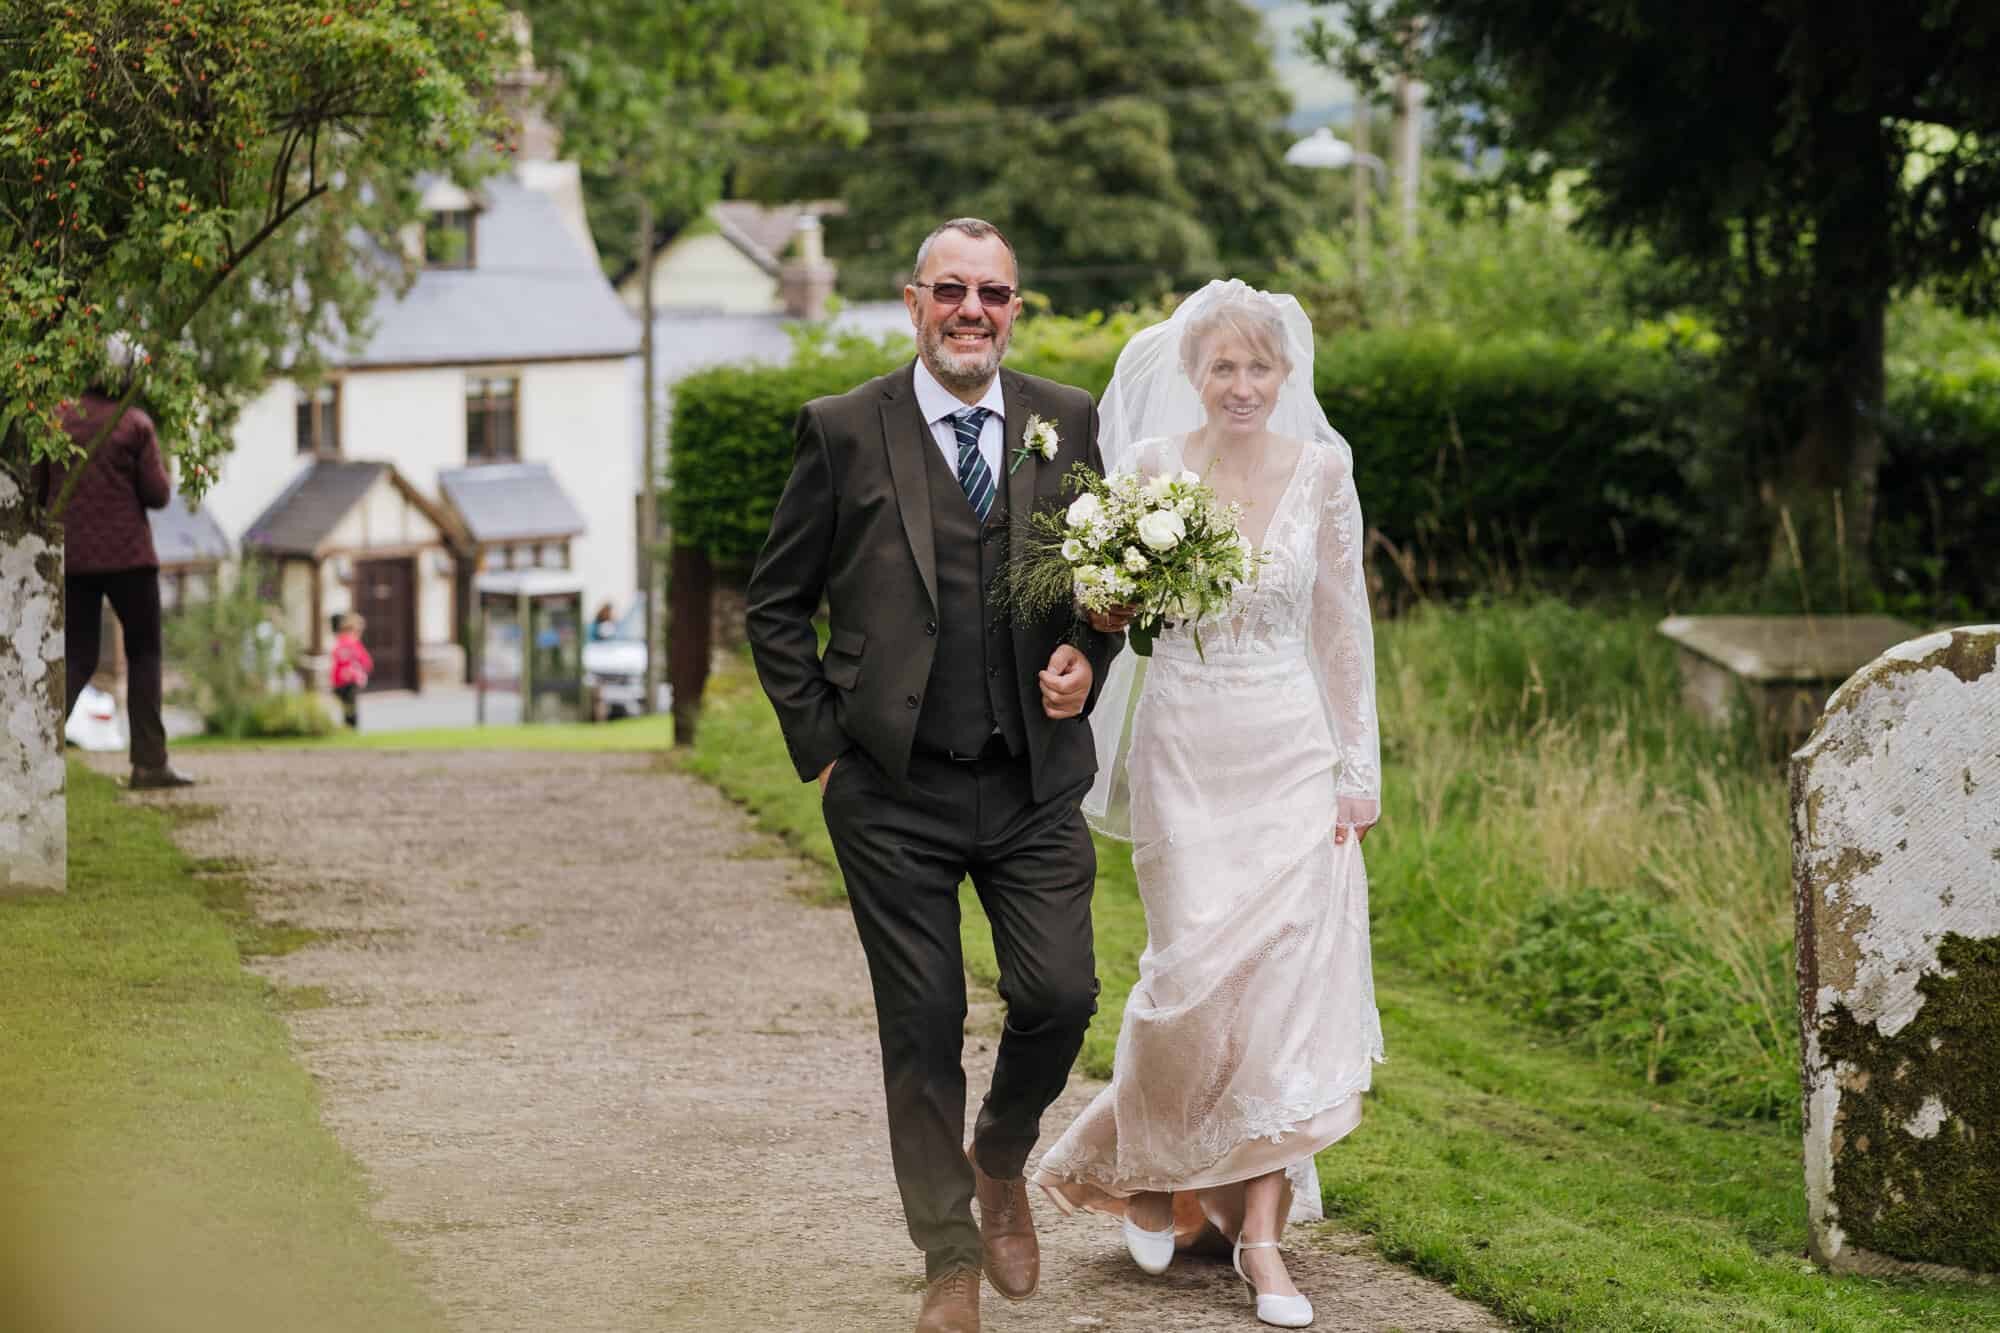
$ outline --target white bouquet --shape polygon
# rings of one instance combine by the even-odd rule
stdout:
[[[1233,589],[1253,576],[1262,556],[1252,551],[1239,532],[1240,506],[1222,504],[1197,474],[1187,471],[1144,477],[1126,473],[1106,479],[1079,464],[1064,481],[1077,497],[1066,509],[1037,512],[1031,521],[1026,569],[1011,572],[1011,601],[1028,616],[1043,616],[1066,600],[1087,612],[1136,607],[1128,638],[1135,654],[1146,656],[1161,628],[1190,624],[1198,654],[1202,651],[1199,628],[1204,619],[1228,606]]]

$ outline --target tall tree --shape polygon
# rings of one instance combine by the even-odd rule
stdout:
[[[977,214],[1004,228],[1023,258],[1026,283],[1071,310],[1139,299],[1223,273],[1258,277],[1291,252],[1318,181],[1282,165],[1287,98],[1277,80],[1258,14],[1239,0],[1080,0],[1057,6],[1033,0],[857,0],[870,18],[863,99],[871,135],[852,152],[771,143],[743,156],[743,183],[764,196],[838,195],[848,212],[829,223],[828,246],[841,260],[844,289],[879,296],[899,287],[918,242],[935,222],[956,214]]]
[[[470,166],[502,124],[484,111],[484,95],[513,44],[504,11],[492,0],[416,5],[408,0],[13,0],[0,8],[0,397],[0,630],[0,714],[20,719],[31,699],[36,729],[0,734],[0,827],[0,887],[14,864],[47,863],[48,832],[21,833],[53,809],[58,842],[62,807],[59,520],[67,491],[46,511],[25,498],[32,465],[45,460],[80,461],[60,423],[62,410],[105,372],[108,337],[124,333],[143,353],[124,402],[143,397],[191,495],[213,480],[235,412],[275,361],[297,352],[309,362],[322,338],[362,325],[375,279],[394,274],[398,225],[414,215],[417,170]],[[378,238],[376,264],[353,244],[357,228]]]
[[[1541,191],[1562,172],[1580,170],[1584,222],[1612,241],[1642,234],[1718,318],[1730,348],[1729,367],[1757,426],[1756,456],[1747,462],[1769,525],[1775,564],[1866,573],[1882,444],[1884,318],[1894,294],[1924,287],[1970,311],[2000,306],[2000,79],[2000,8],[1973,0],[1921,0],[1886,6],[1866,0],[1314,0],[1337,11],[1343,34],[1322,28],[1316,43],[1322,56],[1360,74],[1382,74],[1410,51],[1457,133],[1504,154],[1489,189]],[[1404,38],[1419,24],[1425,36],[1414,48]]]
[[[865,124],[856,110],[865,27],[840,0],[528,0],[520,6],[532,22],[538,61],[556,74],[550,113],[563,134],[564,152],[581,166],[600,252],[619,268],[640,258],[633,234],[641,201],[649,205],[658,224],[692,219],[722,194],[732,163],[745,144],[779,139],[835,149],[859,139]]]
[[[641,533],[644,565],[645,708],[652,710],[660,682],[660,551],[652,261],[658,220],[692,218],[720,195],[726,170],[739,145],[782,136],[801,141],[852,142],[863,126],[851,103],[858,85],[862,29],[836,0],[533,0],[528,9],[545,63],[558,71],[551,110],[590,193],[602,254],[631,254],[637,262],[641,295],[643,438]],[[675,673],[676,741],[691,744],[707,659],[706,634],[680,640],[688,670]],[[682,630],[697,615],[706,623],[705,566],[673,581]],[[605,232],[607,220],[630,230]]]

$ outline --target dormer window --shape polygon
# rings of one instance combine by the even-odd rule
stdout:
[[[436,269],[471,269],[475,264],[475,212],[470,209],[439,209],[431,212],[426,219],[424,231],[425,267]]]

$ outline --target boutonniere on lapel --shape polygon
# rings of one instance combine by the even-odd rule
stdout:
[[[1059,449],[1060,439],[1053,423],[1031,413],[1027,418],[1021,446],[1015,450],[1008,472],[1009,477],[1032,455],[1039,455],[1044,461],[1053,461]]]

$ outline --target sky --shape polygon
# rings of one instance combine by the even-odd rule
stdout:
[[[1279,77],[1292,96],[1295,107],[1288,123],[1301,132],[1332,122],[1344,125],[1348,119],[1352,96],[1348,84],[1336,73],[1323,67],[1298,49],[1298,33],[1309,25],[1315,13],[1326,18],[1330,12],[1299,0],[1246,0],[1254,8],[1263,13]]]

